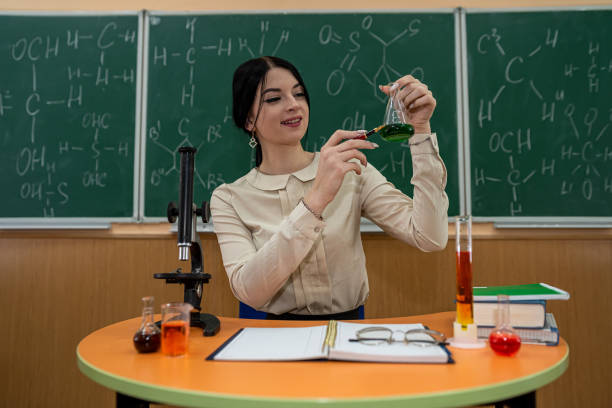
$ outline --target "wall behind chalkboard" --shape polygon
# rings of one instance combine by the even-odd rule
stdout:
[[[450,199],[449,215],[458,214],[459,200],[457,92],[455,50],[455,15],[448,11],[432,13],[255,14],[205,15],[152,13],[144,24],[148,30],[147,64],[146,135],[143,213],[145,217],[163,217],[169,200],[178,200],[178,146],[185,145],[197,146],[194,196],[197,202],[208,200],[214,188],[224,182],[230,182],[243,175],[254,165],[247,135],[235,127],[231,117],[231,87],[233,71],[242,61],[262,55],[275,55],[289,60],[300,69],[311,97],[311,116],[309,129],[304,145],[309,150],[318,150],[336,129],[370,129],[382,123],[386,99],[377,86],[394,80],[405,74],[411,74],[428,84],[439,101],[431,126],[439,135],[441,153],[449,170],[447,193]],[[375,138],[381,147],[374,152],[367,152],[368,160],[399,188],[411,195],[412,162],[408,146],[382,142]]]
[[[466,18],[468,70],[471,202],[472,214],[483,217],[612,217],[612,40],[612,10],[603,10],[563,10],[508,12],[468,12]]]
[[[0,202],[0,216],[4,218],[90,218],[135,219],[135,165],[137,126],[138,45],[140,41],[139,15],[133,12],[107,15],[75,14],[0,15],[0,151],[2,198]]]

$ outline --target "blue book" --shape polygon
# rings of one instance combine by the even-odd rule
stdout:
[[[527,344],[536,344],[552,346],[558,345],[559,341],[559,330],[555,319],[552,313],[546,313],[545,324],[543,328],[537,329],[514,329],[517,334],[521,337],[521,342]],[[494,328],[488,327],[478,327],[478,338],[487,339]]]

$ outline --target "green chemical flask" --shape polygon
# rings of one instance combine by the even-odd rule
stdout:
[[[396,83],[390,84],[390,91],[382,127],[377,128],[377,132],[385,141],[392,142],[401,142],[407,140],[414,135],[414,129],[412,125],[407,122],[407,115],[404,104],[399,97],[400,86]]]

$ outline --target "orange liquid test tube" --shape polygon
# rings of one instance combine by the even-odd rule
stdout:
[[[471,216],[458,216],[456,219],[456,322],[460,324],[462,329],[466,329],[468,324],[474,324],[473,313],[472,265],[472,249],[471,226]]]

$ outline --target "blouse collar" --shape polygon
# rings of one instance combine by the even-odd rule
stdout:
[[[314,179],[318,168],[319,153],[316,151],[314,158],[310,164],[304,168],[289,174],[274,175],[270,175],[259,172],[257,168],[253,168],[246,176],[247,182],[257,189],[269,191],[285,189],[290,176],[294,176],[302,182],[306,182]]]

